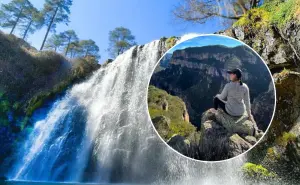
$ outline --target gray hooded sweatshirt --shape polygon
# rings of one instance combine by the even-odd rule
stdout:
[[[244,82],[243,85],[240,85],[240,82],[231,82],[226,84],[222,92],[222,93],[217,95],[218,98],[225,103],[225,106],[226,110],[230,115],[235,116],[239,116],[244,115],[245,109],[249,117],[251,114],[251,106],[250,102],[249,89],[248,87]]]

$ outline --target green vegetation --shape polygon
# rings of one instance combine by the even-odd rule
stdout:
[[[262,8],[271,13],[270,19],[271,23],[280,27],[284,26],[286,23],[292,19],[295,19],[297,16],[298,11],[299,13],[300,7],[300,2],[297,0],[288,0],[284,1],[280,0],[274,0],[272,1],[266,2],[262,7]]]
[[[292,133],[287,132],[283,132],[282,136],[276,138],[276,143],[280,146],[286,147],[289,142],[291,142],[296,141],[297,137]]]
[[[265,168],[261,165],[257,165],[252,163],[247,162],[249,163],[245,163],[242,168],[242,171],[245,177],[256,181],[264,180],[274,178],[278,176],[273,172],[270,172],[269,170]]]
[[[64,31],[58,34],[55,34],[57,24],[62,23],[68,24],[69,22],[70,8],[72,4],[73,0],[45,0],[43,9],[39,10],[33,6],[29,0],[12,0],[11,2],[6,4],[2,4],[0,10],[0,27],[7,28],[11,28],[10,36],[17,28],[23,40],[26,39],[29,34],[31,34],[45,26],[47,27],[47,31],[41,46],[40,50],[43,50],[44,48],[58,52],[64,53],[65,56],[69,56],[70,58],[91,57],[98,59],[100,58],[99,52],[99,48],[93,40],[79,40],[75,31],[71,30]],[[54,34],[49,37],[49,33],[53,32]]]
[[[252,29],[259,30],[259,29],[267,27],[270,23],[270,13],[262,8],[255,8],[251,10],[248,13],[243,16],[236,22],[235,22],[234,26],[246,26],[250,28],[248,29]]]
[[[12,0],[10,3],[2,5],[0,11],[0,17],[1,23],[0,25],[5,28],[11,28],[10,34],[12,34],[18,24],[19,23],[25,21],[29,15],[34,9],[33,5],[27,0]]]
[[[154,122],[155,127],[159,129],[160,125],[156,125],[160,121],[155,121],[157,118],[163,116],[169,120],[168,126],[163,127],[166,130],[158,130],[161,136],[166,140],[176,134],[186,137],[196,131],[196,129],[188,120],[184,120],[183,116],[186,111],[185,105],[183,101],[179,97],[170,95],[166,92],[153,86],[149,86],[148,101],[148,105],[149,111],[151,118]],[[164,108],[164,105],[167,105],[167,108]]]
[[[173,36],[166,39],[167,50],[168,49],[169,49],[173,47],[176,43],[178,39],[176,38],[178,37]]]
[[[87,56],[69,61],[63,56],[52,51],[45,51],[39,52],[23,40],[18,38],[13,35],[6,35],[0,32],[0,71],[2,71],[0,78],[0,109],[1,125],[12,125],[17,124],[22,131],[30,121],[30,117],[34,111],[44,105],[46,102],[51,100],[64,91],[72,84],[85,77],[93,71],[99,68],[97,59],[93,56]]]
[[[44,23],[47,27],[47,31],[45,36],[41,47],[40,50],[43,50],[45,43],[48,37],[49,32],[55,32],[56,26],[59,23],[63,23],[67,24],[71,21],[69,21],[70,9],[73,0],[45,0],[45,2],[44,7],[42,11],[44,16]]]
[[[233,26],[243,26],[248,28],[249,29],[253,29],[254,31],[258,31],[263,28],[267,28],[269,26],[274,25],[280,28],[280,27],[284,26],[287,22],[293,19],[295,19],[295,20],[299,17],[300,11],[300,2],[297,0],[288,0],[284,1],[280,0],[275,0],[271,1],[268,1],[264,3],[261,7],[255,8],[249,11],[244,15],[236,22],[235,22]]]
[[[131,47],[136,44],[135,39],[135,37],[128,28],[122,27],[118,27],[113,30],[109,32],[109,46],[108,50],[110,53],[111,57],[115,58],[117,56],[121,54],[125,51]]]

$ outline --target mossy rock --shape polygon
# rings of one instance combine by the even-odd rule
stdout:
[[[248,28],[244,31],[249,32],[259,32],[261,29],[266,28],[270,25],[270,13],[262,8],[254,8],[249,11],[244,15],[238,21],[234,23],[233,27],[237,27],[238,26]]]
[[[166,42],[167,49],[169,49],[173,47],[176,43],[178,41],[178,37],[173,36],[169,38],[167,38],[165,42]]]
[[[158,132],[164,140],[168,140],[175,134],[177,134],[184,137],[188,137],[196,131],[196,127],[189,122],[184,120],[183,115],[187,112],[185,104],[179,97],[170,95],[165,91],[150,85],[148,91],[148,107],[150,116],[154,125]],[[167,103],[168,107],[166,110],[164,107]]]
[[[283,147],[286,147],[289,142],[293,142],[296,141],[297,138],[293,133],[285,132],[281,135],[283,136],[278,136],[276,139],[276,144]]]
[[[247,179],[254,181],[259,181],[257,182],[264,180],[273,179],[277,177],[277,175],[273,172],[271,172],[267,169],[261,165],[259,165],[251,163],[245,163],[242,167],[243,176]]]

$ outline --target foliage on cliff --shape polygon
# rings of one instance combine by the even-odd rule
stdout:
[[[13,35],[7,35],[0,32],[0,74],[1,110],[2,114],[7,116],[2,117],[3,123],[12,123],[17,121],[18,117],[17,115],[30,116],[33,112],[33,111],[42,106],[45,101],[64,91],[69,85],[86,76],[99,67],[95,58],[85,58],[69,61],[61,55],[51,51],[47,51],[39,52],[23,40],[18,38]],[[21,128],[25,127],[21,124]]]
[[[267,169],[261,165],[257,165],[252,163],[245,163],[242,168],[243,173],[246,178],[255,179],[257,181],[266,180],[271,178],[275,178],[277,175],[273,172],[271,172]]]
[[[184,103],[179,97],[170,95],[166,92],[153,86],[149,86],[148,97],[148,105],[149,111],[152,121],[154,125],[157,129],[158,133],[166,140],[176,134],[186,137],[196,131],[196,128],[189,122],[188,117],[187,111]]]
[[[256,8],[250,10],[237,21],[233,26],[244,26],[248,27],[251,31],[257,30],[274,25],[275,26],[280,27],[284,26],[287,22],[293,19],[297,19],[299,17],[300,11],[300,2],[297,0],[288,0],[284,1],[280,0],[276,0],[272,1],[269,1],[265,3],[260,7]]]

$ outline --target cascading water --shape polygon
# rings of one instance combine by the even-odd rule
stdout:
[[[67,92],[65,96],[55,102],[45,118],[35,123],[34,130],[25,142],[14,167],[8,176],[12,179],[19,180],[52,181],[71,181],[114,182],[153,182],[167,184],[244,184],[238,175],[237,171],[245,160],[243,156],[222,162],[214,163],[206,163],[192,160],[185,157],[176,152],[160,140],[153,127],[149,116],[146,101],[148,83],[157,62],[165,50],[164,41],[154,41],[143,46],[134,47],[118,57],[115,61],[100,69],[89,79],[82,83],[75,86]]]

